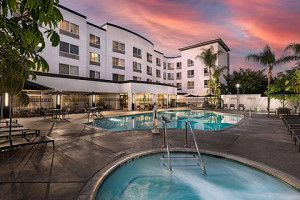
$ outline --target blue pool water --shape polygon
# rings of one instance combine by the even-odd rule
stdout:
[[[115,169],[104,181],[99,188],[96,195],[96,200],[111,200],[115,199],[124,200],[168,200],[166,199],[179,200],[276,200],[300,200],[300,192],[296,189],[280,180],[261,171],[237,162],[228,159],[205,155],[202,156],[208,172],[204,175],[199,165],[199,162],[195,154],[172,153],[172,157],[173,171],[171,172],[167,169],[168,160],[159,153],[141,157],[132,161],[130,161]]]
[[[190,121],[192,125],[193,129],[210,130],[216,130],[230,126],[236,123],[241,119],[241,115],[236,115],[226,114],[209,111],[201,111],[189,110],[187,111],[170,111],[158,112],[158,120],[159,122],[158,127],[161,128],[162,126],[161,121],[161,117],[164,116],[171,120],[171,123],[168,124],[168,128],[185,129],[185,121]],[[126,116],[122,116],[107,118],[97,119],[94,124],[95,126],[113,131],[131,130],[140,129],[152,129],[153,123],[153,113],[146,113]]]

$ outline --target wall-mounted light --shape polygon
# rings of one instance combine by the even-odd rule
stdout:
[[[8,107],[9,105],[9,94],[7,93],[5,93],[4,98],[4,103],[5,107]]]

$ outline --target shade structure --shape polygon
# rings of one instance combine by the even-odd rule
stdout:
[[[188,94],[190,95],[186,95],[185,97],[199,97],[196,95]]]
[[[25,83],[24,88],[22,89],[27,90],[52,90],[52,88],[46,86],[33,82],[27,80]]]
[[[216,95],[210,94],[206,95],[202,96],[204,97],[216,97]]]
[[[57,90],[56,91],[52,91],[52,92],[45,93],[45,95],[63,95],[68,96],[69,94],[68,93]]]
[[[100,95],[102,93],[91,91],[93,92],[90,92],[83,95],[89,96],[96,95]]]
[[[295,95],[299,94],[291,91],[281,90],[282,91],[279,91],[275,92],[269,94],[271,95],[282,95],[283,97],[282,103],[282,107],[284,107],[285,96],[294,95]]]

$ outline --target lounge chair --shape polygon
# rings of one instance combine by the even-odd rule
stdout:
[[[297,130],[300,129],[300,124],[289,124],[286,126],[288,126],[288,130],[292,135],[291,131],[293,130]]]
[[[300,135],[300,129],[292,129],[291,132],[291,136],[293,140],[295,143],[296,145],[296,141],[295,137]]]
[[[0,150],[2,150],[14,148],[18,148],[31,145],[52,143],[53,149],[54,151],[55,147],[54,144],[54,140],[51,138],[47,136],[40,136],[42,137],[37,137],[32,140],[29,140],[24,138],[18,139],[20,140],[13,141],[13,145],[1,143],[0,146]]]
[[[22,129],[24,130],[13,130],[11,133],[11,137],[17,137],[22,136],[20,137],[25,138],[27,136],[31,136],[31,137],[33,136],[38,137],[40,134],[40,130]],[[5,131],[0,132],[0,138],[6,138],[8,139],[10,135],[9,132],[9,131]]]
[[[230,108],[230,111],[232,107],[234,111],[235,107],[235,104],[230,104],[229,110]]]
[[[223,107],[223,109],[228,109],[228,105],[226,104],[224,104]]]
[[[300,135],[296,135],[295,138],[295,145],[298,141],[298,152],[300,152]]]

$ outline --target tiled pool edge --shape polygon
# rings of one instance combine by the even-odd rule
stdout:
[[[77,200],[87,199],[94,200],[97,192],[101,184],[110,173],[115,169],[124,163],[130,160],[143,156],[150,154],[157,153],[163,153],[167,151],[164,149],[160,148],[158,149],[154,149],[130,154],[120,158],[110,163],[104,167],[94,174],[84,187],[79,193]],[[262,163],[253,161],[242,157],[226,153],[207,150],[200,150],[200,152],[208,155],[217,156],[229,159],[235,161],[239,162],[250,167],[252,167],[265,173],[277,178],[286,183],[299,190],[300,190],[300,180],[281,171],[268,166]],[[196,153],[196,149],[184,148],[173,148],[170,152],[192,152]]]

